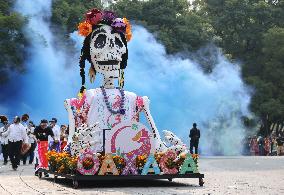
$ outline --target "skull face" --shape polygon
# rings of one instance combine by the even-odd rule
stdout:
[[[121,35],[117,33],[112,32],[112,27],[111,27],[107,25],[103,25],[103,26],[93,31],[91,36],[90,47],[90,52],[91,60],[94,65],[95,70],[100,73],[104,75],[105,78],[118,78],[119,76],[120,65],[122,60],[122,55],[126,53],[126,46],[122,40]]]

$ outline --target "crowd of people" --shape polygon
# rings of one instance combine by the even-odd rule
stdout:
[[[17,170],[18,167],[21,163],[26,166],[27,160],[29,164],[34,164],[38,165],[40,154],[38,156],[39,152],[46,151],[46,153],[48,149],[54,149],[59,152],[66,146],[69,132],[68,131],[68,126],[64,125],[58,126],[56,117],[50,120],[42,119],[37,127],[31,120],[29,120],[29,114],[25,114],[20,117],[19,116],[15,116],[11,124],[6,116],[0,116],[1,127],[0,128],[0,141],[1,145],[0,150],[0,157],[2,152],[2,157],[4,161],[4,165],[7,165],[9,160],[10,160],[13,170]],[[44,146],[46,149],[42,149]]]
[[[273,136],[262,137],[261,135],[257,136],[249,137],[246,143],[245,149],[245,153],[246,155],[261,156],[280,156],[284,155],[284,132],[281,132],[277,135],[279,136],[271,135]]]

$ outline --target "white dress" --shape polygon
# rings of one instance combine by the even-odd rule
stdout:
[[[100,88],[92,89],[86,91],[85,96],[80,100],[75,98],[66,100],[70,106],[72,111],[76,129],[78,129],[82,124],[86,124],[91,127],[93,124],[98,123],[100,131],[101,132],[97,135],[99,140],[101,140],[97,147],[98,148],[97,152],[103,151],[107,152],[111,152],[111,139],[116,130],[123,125],[129,124],[137,120],[138,116],[137,103],[137,99],[142,99],[132,92],[124,91],[124,104],[123,109],[125,110],[125,114],[114,114],[109,111],[107,107],[105,102],[101,87]],[[133,142],[130,138],[134,137],[137,132],[128,129],[123,132],[118,136],[117,147],[122,150],[130,151],[142,145],[138,143],[134,143],[125,148],[124,146],[119,146],[119,144],[127,145],[125,143],[129,142]],[[122,102],[122,97],[121,93],[119,89],[105,89],[107,96],[108,101],[113,111],[119,110]]]
[[[125,91],[125,98],[124,105],[123,109],[125,109],[125,114],[121,115],[122,114],[112,114],[108,109],[104,100],[104,97],[100,88],[95,88],[97,89],[92,89],[87,91],[86,94],[86,101],[90,106],[88,114],[88,119],[87,121],[88,125],[91,125],[97,122],[98,122],[101,129],[110,129],[121,122],[122,121],[127,121],[132,120],[136,112],[136,99],[137,95],[131,92]],[[105,89],[109,101],[112,108],[112,110],[119,110],[119,109],[121,102],[121,95],[119,90],[117,89]]]

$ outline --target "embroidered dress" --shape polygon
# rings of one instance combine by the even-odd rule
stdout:
[[[113,114],[108,110],[104,100],[104,97],[100,88],[95,88],[97,89],[92,89],[87,91],[86,94],[86,100],[89,105],[90,105],[90,109],[88,113],[88,119],[87,121],[88,125],[91,125],[95,123],[95,122],[99,122],[99,125],[101,129],[110,129],[112,128],[123,121],[132,120],[132,119],[135,115],[136,111],[136,94],[135,94],[131,92],[125,91],[125,97],[124,104],[125,114]],[[119,90],[117,89],[105,89],[107,94],[108,101],[110,102],[110,105],[113,110],[118,110],[122,101],[121,95]]]
[[[82,124],[86,124],[90,127],[97,123],[99,131],[98,131],[96,139],[101,140],[100,143],[96,143],[96,152],[110,152],[111,144],[110,142],[111,138],[115,132],[115,128],[122,124],[130,124],[134,121],[139,121],[139,112],[141,112],[143,108],[143,98],[138,96],[134,93],[115,88],[113,89],[107,89],[98,88],[92,89],[86,91],[79,99],[75,98],[69,99],[67,101],[71,108],[73,114],[74,124],[74,128],[79,129]],[[133,143],[135,149],[141,145],[137,143]],[[123,110],[123,112],[116,112],[120,110]],[[123,134],[118,135],[123,137]],[[128,133],[125,130],[124,133]],[[127,140],[131,142],[131,139]]]
[[[87,103],[90,107],[87,118],[87,123],[89,126],[97,122],[99,123],[99,126],[102,131],[106,131],[100,134],[100,139],[105,141],[101,144],[100,148],[104,148],[106,152],[111,152],[111,145],[110,141],[112,136],[115,132],[114,133],[114,128],[119,125],[126,121],[129,121],[129,123],[134,120],[137,120],[137,95],[131,92],[124,91],[124,101],[122,100],[121,93],[118,89],[105,89],[109,104],[112,110],[119,110],[122,102],[124,102],[123,109],[125,110],[125,114],[119,114],[121,113],[115,114],[111,113],[108,109],[104,99],[104,96],[100,87],[95,89],[87,90],[86,93],[86,99]],[[140,144],[132,143],[138,148]],[[144,104],[141,97],[139,103]]]

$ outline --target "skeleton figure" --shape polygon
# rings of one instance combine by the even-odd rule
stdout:
[[[127,64],[128,55],[127,42],[124,34],[113,31],[115,30],[109,25],[104,24],[93,28],[92,32],[86,37],[81,51],[80,66],[80,74],[82,78],[82,84],[81,93],[84,89],[85,79],[85,74],[84,70],[85,66],[85,60],[89,61],[91,65],[89,71],[90,81],[93,82],[97,73],[103,74],[104,79],[103,87],[105,90],[104,94],[99,88],[95,89],[86,90],[86,100],[90,106],[90,110],[88,114],[88,125],[94,124],[96,122],[100,123],[96,127],[102,130],[110,127],[102,123],[108,120],[107,119],[106,115],[99,113],[114,103],[110,101],[104,105],[99,102],[104,102],[104,99],[109,99],[105,95],[115,91],[118,93],[118,89],[115,88],[114,80],[119,79],[119,86],[123,89],[124,81],[124,74],[123,70],[126,68]],[[143,103],[141,111],[143,111],[149,124],[151,133],[154,140],[152,146],[155,152],[167,151],[167,146],[162,140],[152,117],[149,106],[151,101],[145,95],[140,99]],[[122,116],[129,121],[135,110],[135,106],[127,105],[128,104],[126,100],[131,103],[132,96],[135,96],[134,100],[137,95],[131,92],[124,91],[125,97],[121,95],[122,102],[121,105],[125,107],[125,113],[120,113],[112,114],[120,117]],[[65,100],[65,106],[69,115],[69,126],[70,130],[69,139],[75,134],[75,128],[74,116],[72,113],[70,99]],[[166,139],[170,141],[173,136],[176,142],[169,141],[173,145],[171,149],[175,151],[178,150],[183,151],[185,150],[182,143],[174,134],[169,131],[167,131]],[[85,136],[82,134],[78,136],[79,140]],[[85,131],[81,129],[79,133]],[[80,127],[84,129],[89,127]]]
[[[123,35],[116,33],[112,33],[112,26],[105,25],[92,32],[91,36],[90,45],[89,44],[90,50],[90,54],[91,62],[92,66],[90,70],[91,82],[93,82],[94,78],[94,73],[96,72],[100,73],[104,75],[104,88],[114,88],[114,79],[119,77],[120,70],[126,68],[127,54],[127,44],[125,39]]]

